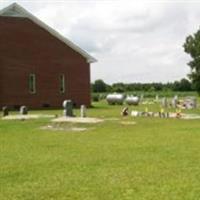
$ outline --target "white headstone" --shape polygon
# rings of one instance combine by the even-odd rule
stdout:
[[[82,118],[86,117],[86,106],[85,105],[81,105],[80,110],[80,115]]]

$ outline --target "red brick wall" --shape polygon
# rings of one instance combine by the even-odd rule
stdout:
[[[22,105],[26,105],[32,108],[41,108],[43,104],[48,104],[52,107],[59,107],[62,105],[62,101],[66,99],[72,99],[77,106],[84,104],[88,106],[90,105],[90,67],[85,58],[76,52],[42,28],[35,24],[31,20],[24,18],[0,17],[0,106],[9,105],[7,106]],[[36,73],[36,86],[37,90],[36,94],[30,94],[28,88],[28,78],[30,73]],[[59,75],[65,74],[65,86],[66,90],[65,94],[60,94],[59,87]]]

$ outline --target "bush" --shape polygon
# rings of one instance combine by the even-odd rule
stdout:
[[[107,95],[108,94],[103,93],[101,94],[99,94],[99,100],[105,100]]]
[[[100,98],[99,99],[99,94],[92,94],[92,101],[97,102],[98,102]]]

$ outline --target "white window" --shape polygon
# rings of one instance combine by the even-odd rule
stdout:
[[[36,75],[34,74],[29,74],[29,91],[31,94],[35,94],[36,92]]]
[[[60,83],[59,87],[60,91],[61,94],[65,93],[65,75],[63,74],[61,74],[59,78],[59,85]]]

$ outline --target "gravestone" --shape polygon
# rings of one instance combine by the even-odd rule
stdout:
[[[20,109],[20,114],[23,115],[27,115],[28,113],[28,108],[25,106],[21,106]]]
[[[144,94],[141,94],[140,97],[140,101],[141,103],[144,99]]]
[[[161,106],[166,108],[168,105],[167,98],[165,96],[162,100],[161,104],[163,105]]]
[[[85,105],[81,105],[80,110],[80,115],[82,118],[86,117],[86,106]]]
[[[159,102],[159,95],[156,95],[155,97],[155,101],[158,102]]]
[[[73,102],[70,100],[67,100],[63,101],[64,115],[64,116],[69,117],[73,117]]]
[[[9,115],[9,110],[7,106],[4,106],[2,109],[2,116],[4,117]]]
[[[193,99],[193,105],[195,109],[198,107],[197,104],[197,98],[195,96]]]
[[[177,95],[173,97],[175,98],[172,99],[172,106],[173,108],[177,108],[178,100],[178,96]]]

